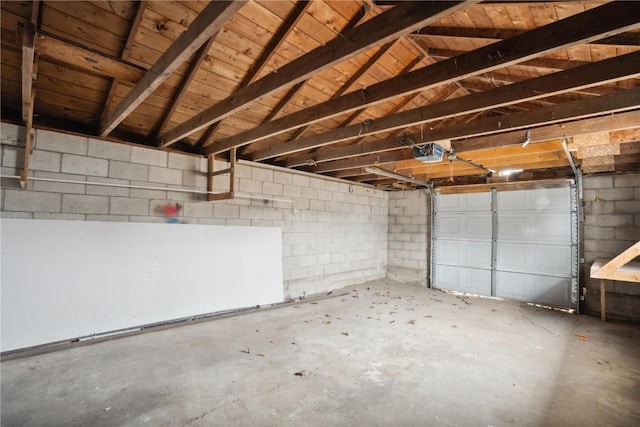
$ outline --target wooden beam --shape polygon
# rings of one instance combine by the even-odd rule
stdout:
[[[111,77],[130,84],[136,84],[144,75],[146,70],[133,64],[92,51],[68,41],[63,40],[58,37],[41,32],[38,32],[35,41],[35,48],[40,57],[76,68],[101,77]]]
[[[263,70],[275,53],[280,47],[290,33],[297,25],[310,4],[310,1],[302,0],[297,3],[292,11],[285,20],[271,39],[260,56],[253,65],[238,86],[237,90],[245,87],[256,79],[259,73]],[[209,144],[213,140],[215,133],[219,127],[220,121],[210,125],[198,143],[199,148]],[[163,126],[156,136],[163,133],[165,129]],[[163,146],[168,146],[168,143]]]
[[[578,119],[587,118],[604,114],[632,110],[638,107],[638,100],[640,100],[640,88],[623,90],[612,94],[569,102],[556,105],[504,116],[487,118],[455,126],[425,131],[424,139],[420,141],[421,134],[414,134],[407,136],[413,140],[426,143],[441,140],[468,137],[505,132],[511,130],[520,129]]]
[[[149,96],[183,63],[190,57],[226,23],[245,3],[239,1],[216,1],[209,4],[191,24],[187,30],[174,42],[113,111],[106,115],[100,124],[100,136],[105,137],[132,112]]]
[[[129,33],[125,44],[120,53],[120,59],[127,59],[131,52],[131,47],[135,39],[135,36],[142,21],[147,4],[147,0],[143,0],[138,3],[135,17],[129,29]],[[105,120],[115,96],[120,83],[118,79],[112,79],[109,91],[101,113],[99,122]]]
[[[475,28],[453,27],[426,27],[410,35],[412,38],[428,40],[432,36],[455,38],[462,38],[481,39],[497,41],[510,38],[524,33],[520,30],[512,29]],[[640,46],[640,33],[634,33],[630,32],[620,34],[592,42],[598,44],[625,46]]]
[[[192,62],[187,73],[183,78],[181,82],[178,90],[172,99],[169,107],[165,112],[157,129],[154,133],[156,136],[165,131],[170,119],[180,104],[196,74],[199,70],[202,63],[203,62],[216,39],[215,33],[198,51],[195,58]]]
[[[554,50],[592,41],[631,29],[640,27],[640,9],[627,2],[613,2],[604,5],[519,35],[434,64],[409,73],[404,76],[392,78],[372,86],[363,91],[353,92],[331,101],[328,101],[222,140],[205,150],[207,154],[223,152],[234,146],[243,146],[261,139],[276,135],[301,126],[312,123],[369,105],[447,83],[454,83],[463,78],[521,62]]]
[[[341,141],[407,127],[436,120],[477,112],[506,105],[528,101],[559,94],[594,85],[607,83],[640,76],[640,51],[548,75],[503,86],[483,92],[433,104],[380,118],[365,127],[359,124],[339,128],[284,144],[280,144],[257,151],[250,156],[251,160],[258,161],[277,156],[293,153],[336,143]],[[390,143],[387,149],[398,147],[399,143],[395,141]],[[417,143],[421,143],[420,139],[413,139]],[[376,148],[381,146],[376,141]]]
[[[340,35],[329,42],[285,65],[276,73],[272,73],[255,82],[161,136],[162,144],[168,144],[196,132],[214,122],[225,118],[249,103],[283,88],[307,79],[321,71],[360,54],[377,45],[386,43],[463,8],[465,2],[442,2],[426,3],[418,1],[416,2],[405,2]],[[226,149],[218,152],[227,151],[232,147]]]
[[[640,122],[640,110],[626,112],[573,121],[530,129],[531,143],[537,143],[566,137],[570,137],[592,133],[635,128]],[[460,153],[476,150],[521,145],[526,137],[526,131],[514,131],[502,133],[498,136],[492,135],[464,139],[452,140],[452,147],[455,152]]]
[[[384,164],[391,163],[406,159],[413,158],[413,153],[412,149],[406,147],[402,150],[398,150],[389,152],[385,152],[377,154],[370,154],[365,156],[327,162],[312,167],[300,168],[303,170],[315,173],[323,173],[337,171],[345,169],[351,169]]]
[[[29,115],[33,110],[31,103],[35,100],[32,95],[33,89],[33,84],[36,78],[35,49],[35,26],[30,22],[18,23],[18,33],[21,39],[22,51],[22,62],[21,66],[22,78],[22,115],[23,123],[27,123],[29,119]]]
[[[31,98],[29,105],[29,110],[27,113],[27,120],[25,124],[25,139],[24,158],[23,167],[20,176],[20,184],[21,188],[26,189],[28,186],[28,181],[30,162],[30,158],[33,151],[33,139],[34,135],[33,124],[33,113],[35,101],[36,90],[34,88],[30,94]]]

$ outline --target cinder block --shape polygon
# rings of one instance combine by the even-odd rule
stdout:
[[[86,216],[83,214],[78,214],[56,213],[34,213],[34,219],[57,220],[67,220],[84,221]]]
[[[240,178],[238,192],[250,193],[259,194],[262,192],[262,183],[259,181],[251,179]]]
[[[149,208],[150,204],[148,199],[144,199],[115,197],[111,197],[109,214],[114,215],[149,215]]]
[[[36,132],[35,145],[38,150],[53,151],[72,154],[87,155],[88,149],[88,138],[84,137],[45,130],[37,129]]]
[[[24,145],[25,135],[25,127],[19,126],[12,124],[1,122],[0,125],[0,143],[3,145]]]
[[[309,187],[314,189],[325,190],[326,188],[326,180],[318,178],[311,178],[309,182]]]
[[[85,184],[80,184],[68,183],[49,181],[37,181],[35,180],[30,183],[35,191],[78,194],[85,194]],[[34,177],[39,178],[53,179],[77,181],[85,181],[85,176],[69,175],[56,173],[35,171],[34,173]]]
[[[237,178],[246,178],[251,179],[252,175],[252,167],[244,164],[238,164],[237,166],[236,164],[235,174]],[[220,168],[224,170],[224,167]],[[203,170],[206,171],[206,168]]]
[[[1,165],[5,167],[17,168],[21,168],[24,163],[24,148],[15,146],[8,146],[2,145],[2,160]]]
[[[171,184],[181,186],[183,179],[181,170],[164,168],[164,167],[149,166],[149,181],[155,183],[160,183]]]
[[[132,157],[132,147],[129,145],[90,138],[88,140],[88,156],[104,159],[121,161],[126,162],[130,162]]]
[[[585,241],[590,240],[608,239],[613,240],[615,237],[614,227],[604,227],[584,226],[584,237]]]
[[[263,219],[263,208],[256,206],[240,206],[240,218],[243,219],[259,220]]]
[[[584,211],[585,215],[595,215],[610,214],[614,213],[615,209],[615,202],[599,201],[598,202],[594,201],[595,202],[585,202],[584,207]]]
[[[292,178],[293,180],[293,184],[294,186],[305,187],[309,187],[310,183],[310,178],[307,176],[297,174],[293,174]]]
[[[285,185],[283,188],[283,196],[296,198],[297,197],[301,197],[301,188],[296,186]]]
[[[213,225],[226,225],[226,220],[222,218],[199,218],[198,220],[198,224]]]
[[[28,212],[13,212],[3,211],[1,212],[0,213],[0,217],[5,218],[31,219],[34,218],[34,213]]]
[[[227,204],[217,203],[219,204],[214,204],[214,217],[216,218],[235,219],[239,219],[239,213],[240,207],[238,206]]]
[[[89,214],[85,216],[87,221],[94,221],[117,222],[129,222],[129,216],[119,215],[94,214]]]
[[[207,185],[207,174],[198,171],[186,170],[182,171],[183,181],[182,183],[184,186],[197,188],[206,189]],[[216,176],[214,179],[214,185],[216,188],[219,181],[222,185],[222,180],[224,177],[224,183],[226,184],[224,188],[228,189],[228,183],[229,177],[225,176]]]
[[[251,220],[245,219],[227,219],[226,222],[226,226],[251,226]]]
[[[132,154],[131,159],[132,163],[136,163],[155,166],[160,167],[167,167],[168,161],[168,153],[160,150],[149,148],[137,147],[133,146],[131,154]]]
[[[134,198],[149,199],[158,199],[167,200],[172,198],[168,195],[168,191],[142,188],[130,188],[130,197]],[[143,187],[160,187],[158,188],[166,187],[166,184],[151,183],[147,182],[131,181],[131,185]]]
[[[185,202],[183,211],[185,217],[202,218],[213,218],[213,213],[214,205],[210,202],[202,202],[198,203],[192,202]]]
[[[108,160],[69,154],[63,154],[62,159],[62,172],[65,173],[89,176],[93,176],[106,177],[108,174],[108,170],[109,164]]]
[[[325,205],[326,207],[325,201],[319,200],[310,200],[309,205],[309,209],[316,211],[320,211],[325,210]]]
[[[614,187],[632,187],[630,188],[640,187],[640,174],[634,173],[632,174],[617,175],[613,177],[613,183]]]
[[[138,181],[149,181],[149,166],[145,165],[128,163],[111,160],[109,166],[109,177],[112,178],[124,179]]]
[[[85,194],[90,195],[114,196],[125,197],[129,196],[130,189],[125,187],[115,187],[95,185],[91,185],[87,184]],[[98,177],[93,177],[88,181],[98,183],[113,184],[128,185],[130,181],[126,180],[117,179]]]
[[[331,201],[333,200],[333,196],[331,192],[326,190],[314,190],[312,191],[316,191],[317,196],[317,200],[326,201]]]
[[[613,176],[597,176],[595,177],[586,177],[583,181],[583,185],[584,189],[613,188]]]
[[[283,216],[282,209],[265,208],[263,212],[263,219],[266,220],[282,220]]]
[[[168,167],[174,169],[178,169],[184,171],[206,172],[206,170],[202,171],[200,169],[202,157],[190,155],[173,153],[168,153]]]
[[[335,181],[331,181],[327,180],[325,184],[325,188],[327,191],[334,192],[340,192],[340,183]]]
[[[62,155],[59,153],[49,151],[36,150],[31,154],[29,169],[36,171],[57,172],[61,172],[61,161]]]
[[[274,178],[274,171],[272,170],[254,166],[252,169],[252,174],[251,178],[256,181],[263,182],[273,182]]]
[[[620,188],[602,189],[597,191],[597,198],[601,201],[620,201],[633,200],[634,196],[634,188],[628,187]]]
[[[91,214],[109,214],[109,198],[104,196],[80,195],[64,194],[62,197],[62,212],[68,213]]]
[[[283,186],[284,185],[275,183],[269,182],[263,182],[262,187],[262,193],[268,195],[278,196],[282,196],[283,194]]]
[[[148,223],[164,223],[167,221],[163,218],[154,216],[129,216],[128,219],[129,222]],[[189,222],[184,222],[184,219],[182,219],[184,223],[188,223]]]
[[[640,201],[615,201],[615,212],[619,214],[629,213],[630,214],[636,214],[640,212]]]
[[[53,213],[61,211],[61,205],[62,195],[58,193],[39,192],[28,190],[15,190],[5,189],[4,203],[3,207],[5,211],[40,212],[49,212]]]
[[[301,197],[307,199],[318,199],[317,194],[318,196],[318,190],[307,187],[301,187]]]
[[[615,229],[615,239],[618,240],[627,241],[631,240],[636,241],[640,241],[640,228],[636,227],[619,227]]]
[[[600,215],[595,217],[596,223],[595,225],[599,226],[608,227],[622,227],[631,226],[633,223],[633,215],[627,214],[617,214],[613,215]],[[633,203],[631,202],[616,202],[619,203]],[[587,224],[585,220],[585,225],[593,225],[591,224]]]
[[[293,182],[293,176],[291,173],[278,171],[274,171],[274,183],[282,184],[286,186],[291,186]]]
[[[346,195],[343,193],[336,192],[332,193],[332,200],[336,202],[342,203],[346,203]]]

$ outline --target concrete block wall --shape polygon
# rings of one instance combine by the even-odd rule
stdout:
[[[283,234],[283,273],[286,298],[322,292],[366,281],[385,277],[387,264],[388,194],[371,187],[248,162],[240,162],[237,166],[235,186],[238,193],[255,198],[238,198],[226,201],[207,202],[204,195],[171,191],[180,188],[206,189],[207,159],[44,130],[37,130],[29,175],[40,178],[161,188],[155,189],[97,186],[72,182],[30,181],[28,190],[21,190],[17,179],[2,179],[0,199],[2,217],[94,221],[165,222],[162,208],[169,202],[182,204],[181,220],[187,223],[226,225],[279,227]],[[2,122],[0,130],[2,175],[19,175],[24,156],[24,128]],[[228,187],[228,176],[217,176],[216,190],[225,191]],[[215,168],[224,169],[227,165],[220,162]]]
[[[405,191],[389,193],[389,236],[387,277],[396,281],[416,283],[424,286],[428,284],[429,266],[429,252],[431,231],[429,206],[430,200],[429,192],[425,189],[415,191]]]
[[[587,314],[600,314],[600,303],[599,280],[589,279],[589,269],[595,258],[613,258],[640,240],[640,173],[612,175],[600,175],[584,178],[584,261],[582,268],[583,285],[587,288],[585,300]],[[607,282],[607,316],[613,318],[640,321],[640,284],[625,282]]]

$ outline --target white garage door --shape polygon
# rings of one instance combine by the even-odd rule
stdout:
[[[558,188],[491,192],[467,194],[444,195],[438,194],[436,198],[433,236],[434,254],[434,287],[464,292],[563,307],[575,307],[577,300],[577,225],[575,191],[569,186]]]

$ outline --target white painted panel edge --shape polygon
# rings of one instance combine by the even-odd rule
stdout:
[[[189,316],[243,307],[281,302],[283,298],[282,261],[282,234],[279,228],[98,222],[30,220],[1,218],[1,350],[5,351]]]

